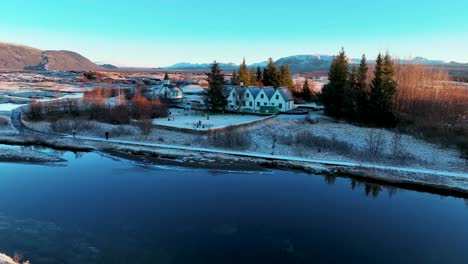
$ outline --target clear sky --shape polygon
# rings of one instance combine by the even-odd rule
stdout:
[[[184,61],[201,63],[215,61],[240,63],[244,56],[248,63],[263,61],[270,57],[277,59],[284,56],[304,54],[335,54],[343,45],[350,57],[358,57],[365,52],[371,59],[379,52],[387,52],[401,58],[419,56],[450,61],[468,62],[468,0],[320,0],[239,0],[233,1],[211,0],[123,0],[11,0],[0,4],[0,41],[18,43],[44,49],[64,49],[78,52],[94,61],[135,66],[165,66]]]

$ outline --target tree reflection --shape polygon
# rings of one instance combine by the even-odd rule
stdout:
[[[336,180],[336,176],[332,175],[325,175],[324,178],[325,182],[329,185],[334,185],[334,184]]]
[[[77,160],[80,159],[84,156],[84,152],[73,152],[75,156],[76,161]]]
[[[378,185],[379,184],[365,183],[365,192],[366,196],[369,196],[371,193],[374,198],[377,198],[380,193],[382,190],[382,186]]]

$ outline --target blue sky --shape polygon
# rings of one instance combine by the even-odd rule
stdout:
[[[350,57],[359,57],[363,52],[372,58],[378,53],[388,51],[396,57],[404,58],[419,56],[450,61],[468,62],[468,1],[464,0],[412,0],[363,0],[341,1],[333,0],[323,1],[301,0],[239,0],[233,1],[199,0],[165,0],[101,1],[81,0],[71,1],[59,0],[16,0],[3,3],[0,9],[0,41],[18,43],[44,49],[64,49],[76,51],[95,61],[109,62],[122,65],[165,66],[181,61],[204,62],[218,61],[240,63],[243,57],[250,63],[291,55],[306,54],[335,54],[343,45]]]

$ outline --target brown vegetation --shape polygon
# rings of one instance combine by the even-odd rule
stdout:
[[[397,66],[397,73],[398,89],[396,97],[395,112],[400,121],[400,127],[405,130],[439,143],[458,146],[463,151],[465,156],[468,156],[468,90],[453,85],[449,76],[445,70],[422,65],[403,64]]]
[[[166,105],[158,99],[154,100],[150,100],[138,93],[130,101],[126,101],[124,94],[119,95],[118,90],[111,88],[97,88],[84,94],[83,100],[75,99],[56,100],[47,102],[32,101],[26,113],[26,117],[31,121],[52,120],[57,120],[63,118],[67,118],[95,120],[112,124],[129,124],[131,119],[140,120],[144,120],[159,117],[164,117],[168,116],[168,109]],[[117,95],[115,105],[110,105],[106,100]]]
[[[233,128],[228,127],[222,130],[212,131],[209,134],[209,142],[212,146],[233,149],[244,149],[248,148],[251,144],[251,138],[249,134],[246,130]]]

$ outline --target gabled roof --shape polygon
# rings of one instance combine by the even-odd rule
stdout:
[[[293,101],[294,99],[294,98],[291,92],[288,88],[280,87],[281,88],[277,88],[279,92],[283,98],[286,102],[289,101]]]
[[[273,87],[264,87],[263,90],[267,96],[269,100],[270,98],[271,100],[271,98],[273,95],[275,91],[275,88]]]
[[[258,94],[259,94],[261,90],[260,89],[262,88],[256,87],[247,87],[247,88],[254,98],[256,98]]]

